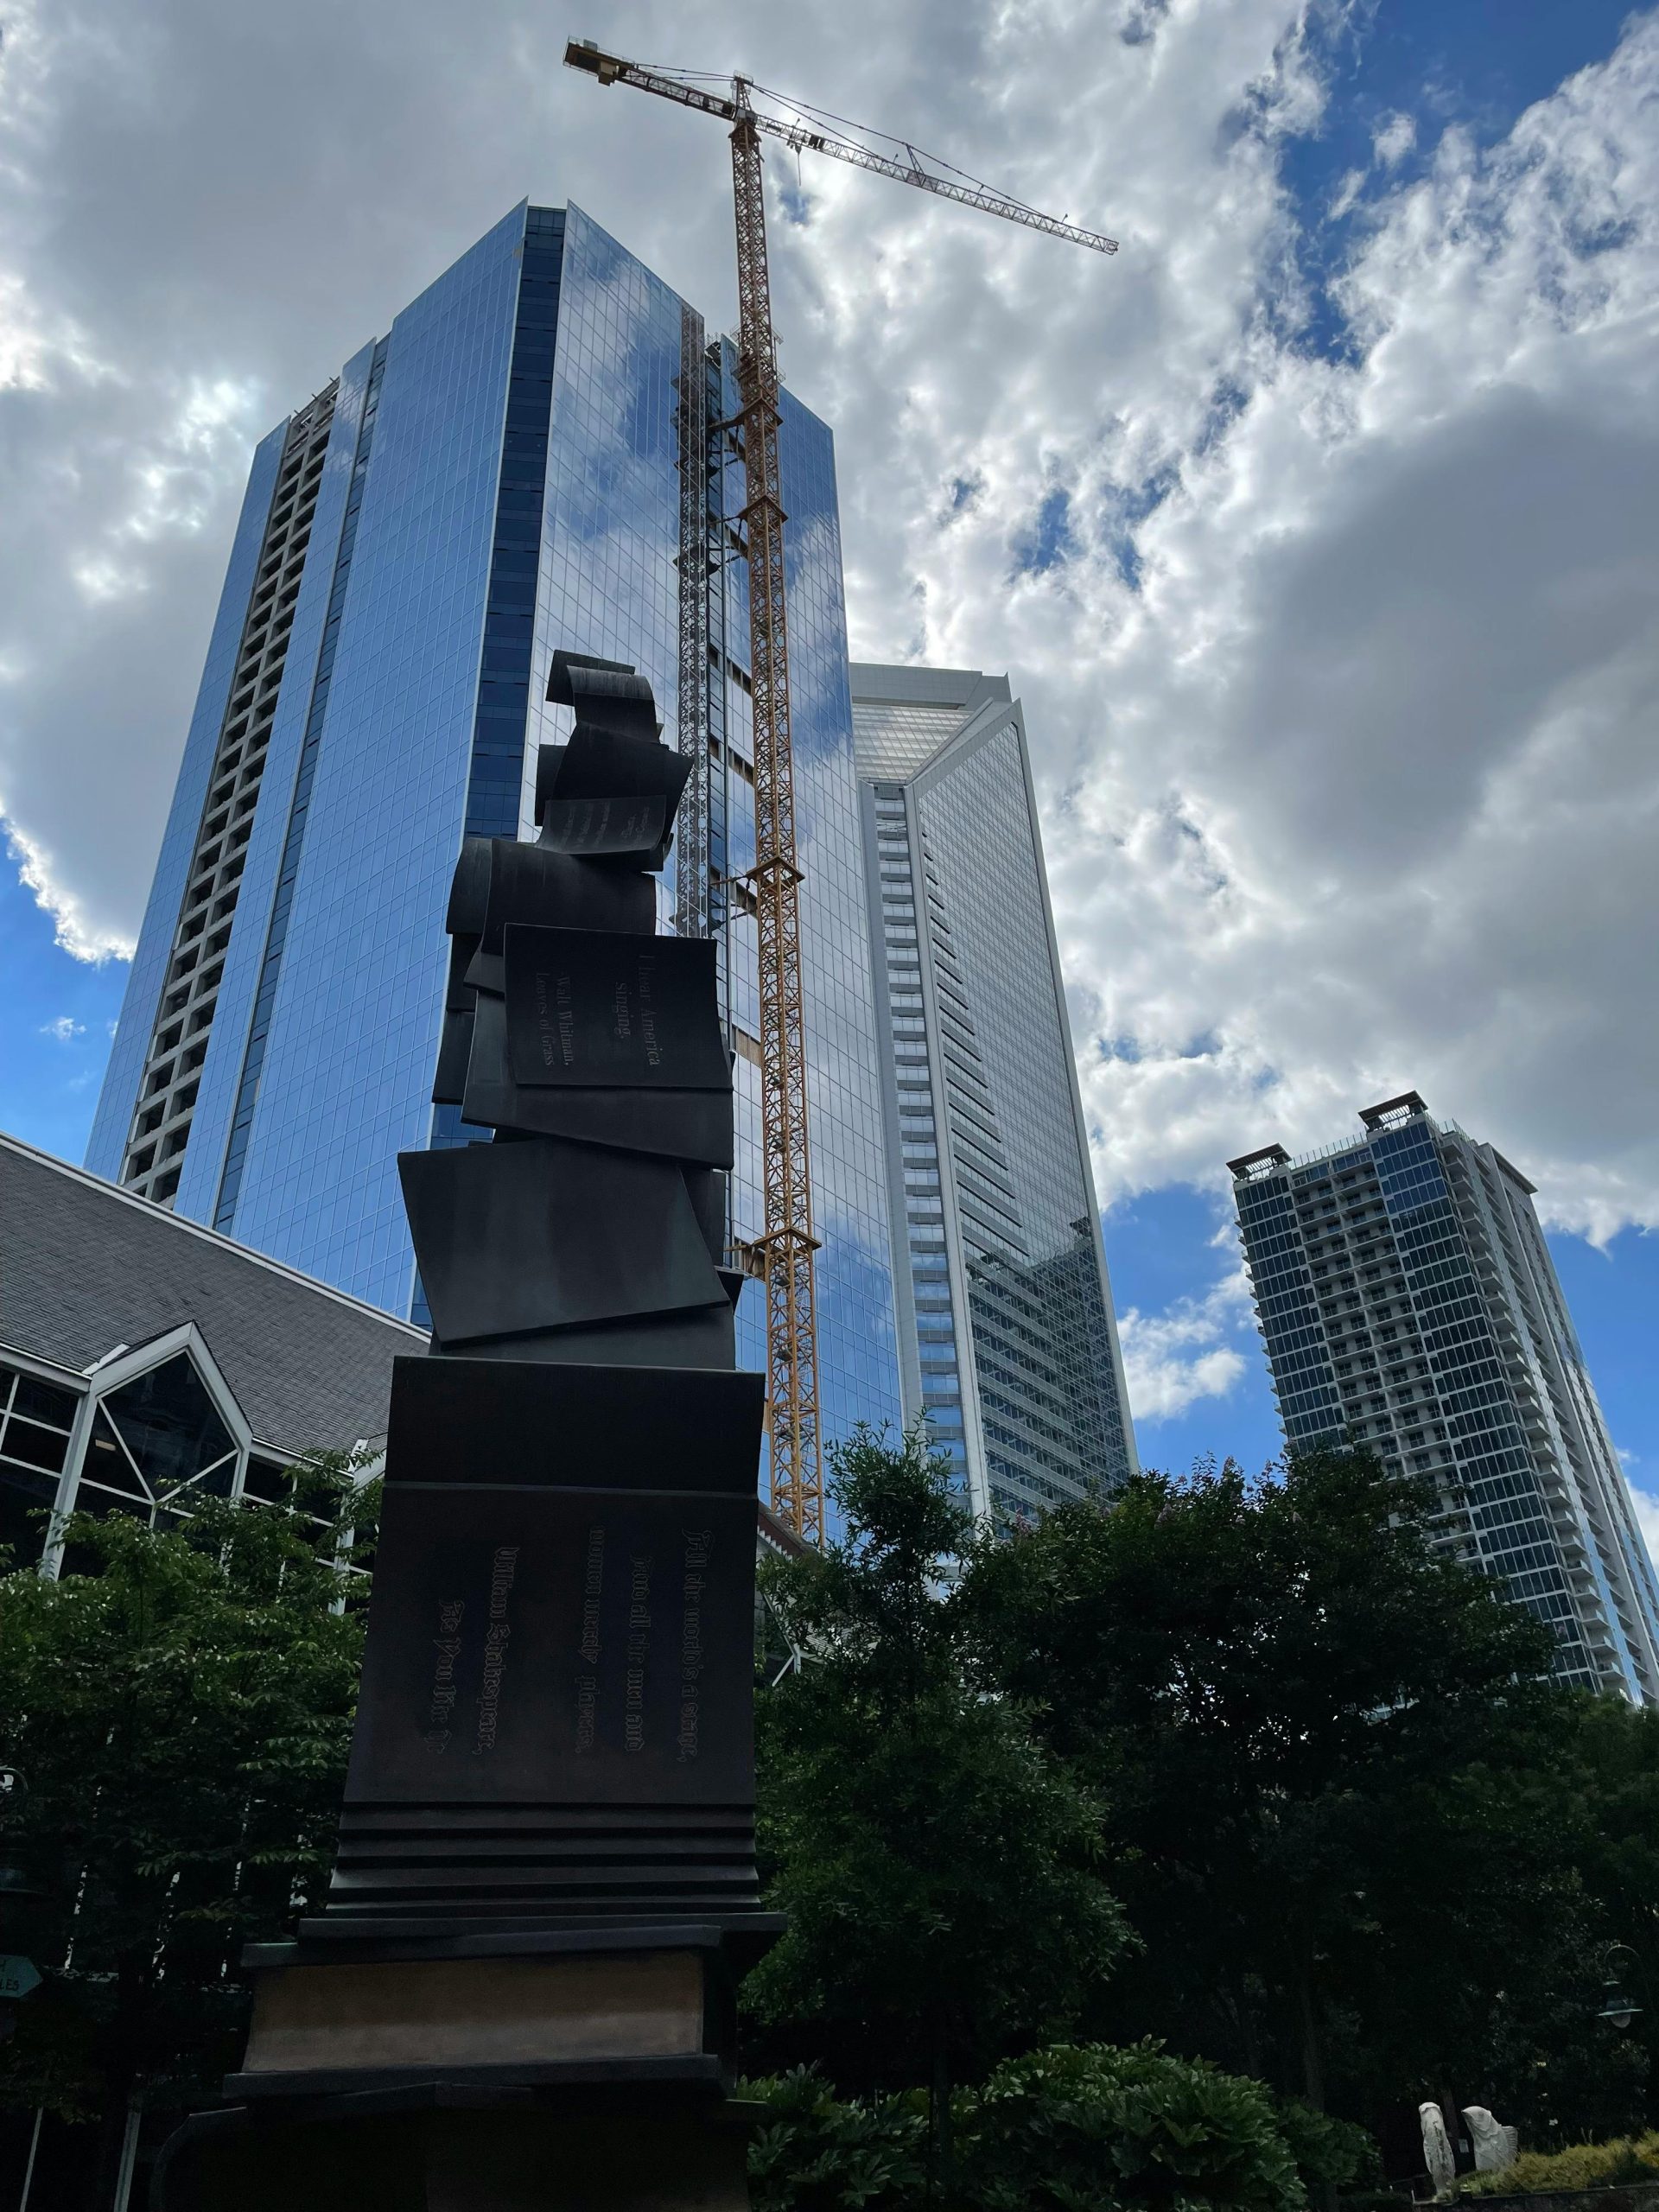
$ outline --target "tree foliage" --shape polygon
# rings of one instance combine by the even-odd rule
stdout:
[[[824,2079],[808,2069],[742,2087],[766,2110],[750,2154],[750,2185],[756,2212],[916,2212],[930,2202],[954,2212],[1300,2212],[1306,2199],[1287,2113],[1260,2085],[1143,2045],[1050,2047],[1003,2061],[980,2087],[958,2090],[954,2099],[956,2158],[943,2184],[929,2166],[925,2107],[916,2094],[865,2101],[837,2099]],[[1325,2122],[1319,2173],[1330,2165],[1335,2123]]]
[[[1364,2178],[1365,2145],[1331,2113],[1364,2121],[1426,2095],[1491,2105],[1534,2145],[1638,2126],[1646,2052],[1659,2031],[1659,1717],[1550,1683],[1548,1634],[1437,1546],[1434,1498],[1359,1452],[1306,1454],[1280,1480],[1248,1481],[1231,1465],[1183,1483],[1145,1474],[1116,1499],[1065,1507],[1003,1540],[973,1529],[924,1442],[860,1434],[832,1463],[846,1535],[827,1551],[764,1570],[768,1613],[797,1659],[759,1698],[760,1839],[771,1893],[791,1929],[743,1990],[750,2063],[798,2069],[769,2086],[756,2155],[757,2212],[840,2212],[959,2199],[964,2212],[1190,2202],[1287,2208]],[[168,1531],[117,1516],[70,1529],[81,1574],[0,1578],[0,1752],[32,1785],[0,1852],[45,1894],[10,1904],[5,1948],[29,1951],[48,1976],[0,2050],[0,2101],[104,2123],[112,2158],[130,2098],[182,2103],[236,2063],[246,2000],[235,1961],[246,1940],[282,1934],[321,1890],[332,1850],[362,1642],[346,1562],[367,1563],[373,1503],[342,1464],[302,1477],[287,1510],[213,1504]],[[1640,2011],[1627,2038],[1598,2018],[1614,1957]]]
[[[39,1891],[18,1929],[48,1980],[19,2011],[16,2036],[0,2050],[0,2101],[101,2124],[117,2145],[130,2098],[182,2101],[237,2062],[246,1997],[235,1962],[245,1941],[283,1934],[327,1879],[360,1663],[361,1624],[345,1569],[370,1541],[374,1500],[343,1459],[296,1474],[287,1509],[205,1503],[192,1520],[160,1530],[124,1514],[74,1517],[66,1533],[84,1570],[53,1581],[24,1569],[0,1579],[0,1755],[24,1770],[29,1796],[4,1828],[5,1853]]]
[[[1302,2183],[1270,2095],[1262,2085],[1142,2044],[1123,2049],[1096,2045],[1042,2050],[1003,2063],[979,2092],[961,2132],[964,2167],[973,2176],[973,2201],[986,2212],[1095,2212],[1095,2208],[1145,2206],[1152,2212],[1294,2212],[1306,2202]]]
[[[1630,2032],[1648,2059],[1650,2081],[1659,2082],[1659,1709],[1635,1710],[1620,1699],[1584,1696],[1580,1698],[1576,1743],[1576,1778],[1582,1802],[1581,1818],[1576,1826],[1584,1878],[1595,1901],[1598,1935],[1612,1948],[1604,1955],[1606,1980],[1630,1984],[1628,1993],[1639,2005]]]
[[[1577,1764],[1583,1701],[1549,1684],[1550,1637],[1486,1579],[1436,1550],[1433,1495],[1363,1453],[1321,1451],[1295,1459],[1281,1480],[1247,1481],[1232,1465],[1183,1483],[1145,1473],[1106,1509],[1068,1505],[1007,1542],[979,1541],[954,1601],[976,1650],[983,1685],[1029,1709],[1042,1739],[1105,1804],[1113,1878],[1143,1944],[1109,1993],[1117,2031],[1155,2034],[1324,2104],[1361,2112],[1448,2088],[1520,2116],[1547,2117],[1554,2081],[1580,2101],[1599,2094],[1610,2121],[1630,2104],[1636,2072],[1628,2047],[1596,2019],[1599,1955]]]
[[[889,2209],[917,2202],[925,2196],[930,2173],[926,2103],[914,2092],[863,2101],[841,2099],[817,2069],[798,2066],[779,2077],[739,2082],[739,2099],[761,2106],[764,2113],[751,2138],[747,2164],[752,2212],[860,2212],[868,2205]]]
[[[744,1987],[764,2055],[823,2060],[836,2081],[868,2088],[944,2084],[981,2073],[1005,2054],[1070,2029],[1126,1944],[1122,1916],[1097,1870],[1101,1808],[1093,1794],[1035,1741],[1020,1704],[968,1680],[945,1569],[970,1533],[939,1461],[913,1436],[894,1449],[865,1432],[834,1456],[832,1482],[848,1534],[824,1553],[768,1568],[766,1596],[804,1661],[761,1698],[760,1837],[772,1901],[789,1914],[789,1933]]]

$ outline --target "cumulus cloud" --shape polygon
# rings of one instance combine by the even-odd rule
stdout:
[[[86,1033],[85,1026],[67,1014],[56,1017],[43,1025],[41,1030],[42,1035],[60,1042],[68,1042]]]
[[[1246,1371],[1246,1356],[1231,1339],[1249,1316],[1249,1293],[1242,1269],[1200,1296],[1180,1299],[1160,1314],[1147,1315],[1131,1306],[1117,1317],[1129,1399],[1141,1427],[1181,1414],[1200,1399],[1227,1396]]]
[[[1417,136],[1417,124],[1409,113],[1395,111],[1382,120],[1373,134],[1373,152],[1377,162],[1386,168],[1396,168],[1414,146]]]
[[[1659,1142],[1648,1107],[1659,1073],[1649,972],[1659,901],[1646,860],[1659,814],[1659,768],[1649,738],[1659,677],[1659,440],[1654,329],[1659,287],[1650,104],[1659,86],[1659,32],[1650,16],[1489,149],[1450,130],[1420,177],[1377,198],[1336,290],[1351,345],[1323,354],[1305,340],[1304,302],[1282,257],[1284,213],[1244,152],[1230,238],[1240,282],[1205,283],[1217,321],[1203,329],[1186,304],[1152,361],[1114,337],[1087,357],[1114,410],[1081,429],[1064,407],[986,429],[951,467],[986,486],[967,513],[931,533],[906,527],[925,656],[1014,667],[1040,754],[1056,901],[1103,1196],[1216,1175],[1226,1156],[1275,1136],[1299,1150],[1354,1132],[1357,1108],[1410,1085],[1527,1165],[1554,1221],[1598,1236],[1659,1216]],[[1078,555],[1042,575],[1014,575],[1007,514],[1063,479]],[[1217,245],[1221,222],[1129,245],[1173,265]],[[1047,358],[1075,359],[1080,280],[1046,323]],[[1261,132],[1294,99],[1269,90]],[[1274,85],[1307,65],[1281,48]]]
[[[826,162],[774,161],[774,282],[785,373],[836,429],[855,652],[1009,670],[1027,706],[1102,1198],[1217,1173],[1223,1159],[1274,1135],[1297,1149],[1345,1134],[1356,1107],[1411,1084],[1528,1167],[1555,1221],[1598,1233],[1659,1217],[1650,982],[1659,776],[1649,742],[1659,663],[1656,151],[1659,30],[1651,14],[1493,144],[1418,116],[1384,118],[1346,261],[1321,306],[1309,241],[1325,215],[1289,198],[1282,156],[1331,97],[1320,28],[1342,10],[1285,0],[1040,0],[1012,13],[982,0],[806,10],[596,1],[587,29],[603,43],[701,67],[731,66],[935,147],[1032,200],[1119,236],[1116,260],[1092,257]],[[562,72],[559,31],[527,0],[404,5],[294,0],[281,12],[199,0],[13,6],[0,61],[0,416],[8,492],[0,588],[0,808],[35,891],[84,957],[119,950],[135,933],[251,442],[518,198],[576,199],[723,324],[733,298],[725,148],[709,122]],[[1194,1371],[1227,1343],[1152,1336],[1146,1356]]]

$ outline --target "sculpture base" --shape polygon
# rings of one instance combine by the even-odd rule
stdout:
[[[459,2082],[479,2088],[550,2088],[622,2082],[722,2095],[734,2024],[735,1981],[779,1929],[774,1916],[764,1930],[674,1923],[588,1930],[400,1936],[360,1926],[352,1935],[251,1947],[245,1962],[256,1970],[254,2007],[243,2069],[225,2081],[226,2096],[246,2101],[359,2094]]]
[[[760,2108],[633,2085],[550,2094],[526,2088],[481,2089],[445,2083],[375,2094],[332,2097],[199,2114],[177,2131],[163,2149],[152,2187],[155,2212],[748,2212],[746,2146]]]
[[[158,2212],[748,2212],[744,2161],[752,2107],[731,2105],[727,2095],[736,1980],[782,1924],[759,1914],[740,1927],[672,1922],[607,1929],[403,1934],[366,1927],[250,1948],[256,1995],[244,2068],[224,2082],[230,2109],[195,2115],[164,2146],[151,2199]]]

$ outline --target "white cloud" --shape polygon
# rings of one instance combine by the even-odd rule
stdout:
[[[1360,198],[1366,179],[1366,172],[1360,168],[1353,168],[1345,173],[1340,181],[1329,205],[1328,216],[1332,222],[1338,221],[1351,212]]]
[[[1345,1134],[1357,1106],[1412,1084],[1529,1169],[1554,1219],[1597,1233],[1659,1217],[1659,1036],[1650,1018],[1659,778],[1648,738],[1659,686],[1659,347],[1656,17],[1484,147],[1455,127],[1407,162],[1406,118],[1380,130],[1362,229],[1338,291],[1354,348],[1329,360],[1307,341],[1312,299],[1280,164],[1287,136],[1317,125],[1328,88],[1298,0],[966,1],[756,11],[728,0],[594,0],[601,42],[753,73],[937,148],[1028,199],[1120,236],[1116,259],[1094,257],[822,161],[802,164],[805,221],[773,220],[775,306],[792,385],[836,427],[854,650],[1010,671],[1027,703],[1103,1198],[1217,1173],[1224,1158],[1274,1135],[1298,1149]],[[14,463],[0,560],[0,804],[31,882],[72,950],[97,957],[135,934],[253,435],[332,371],[519,196],[577,200],[723,324],[733,298],[725,146],[707,121],[559,69],[560,31],[528,0],[405,6],[297,0],[279,15],[190,0],[65,0],[49,13],[14,8],[0,64],[0,111],[14,149],[0,176],[0,270]],[[1064,494],[1069,550],[1039,575],[1018,567],[1045,500]],[[1169,1350],[1186,1364],[1230,1350],[1222,1338]]]
[[[1396,111],[1384,119],[1373,134],[1373,152],[1377,162],[1386,168],[1395,168],[1416,143],[1417,125],[1414,118],[1408,113]]]
[[[1177,384],[1128,401],[1100,442],[1047,441],[1090,550],[1060,571],[1001,593],[1014,474],[918,561],[929,608],[927,656],[1014,666],[1046,772],[1050,855],[1103,1197],[1217,1173],[1222,1160],[1274,1136],[1300,1150],[1353,1132],[1357,1108],[1411,1084],[1527,1166],[1554,1220],[1598,1236],[1659,1216],[1659,1141],[1647,1108],[1659,1071],[1649,973],[1659,906],[1647,854],[1659,817],[1659,769],[1649,740],[1659,679],[1656,321],[1659,283],[1649,105],[1659,86],[1659,34],[1651,17],[1487,154],[1450,133],[1424,179],[1381,200],[1342,289],[1363,352],[1336,365],[1246,324],[1211,369],[1243,396],[1229,430],[1209,442]],[[1162,470],[1173,488],[1130,534],[1142,588],[1124,581],[1109,523],[1116,486]]]
[[[99,931],[70,886],[73,880],[69,871],[54,868],[50,856],[0,811],[0,833],[20,880],[54,921],[56,944],[76,958],[95,964],[110,958],[126,958],[131,951],[131,940],[125,934],[113,935]]]
[[[1145,1426],[1180,1414],[1202,1398],[1227,1396],[1246,1371],[1246,1355],[1231,1341],[1250,1322],[1248,1281],[1240,1268],[1199,1296],[1182,1298],[1159,1314],[1147,1315],[1131,1306],[1117,1317],[1130,1402],[1138,1424]],[[1251,1348],[1259,1351],[1252,1330]]]
[[[68,1042],[86,1033],[85,1026],[66,1014],[54,1018],[42,1026],[41,1034],[61,1042]]]
[[[1650,1560],[1659,1563],[1659,1493],[1630,1483],[1630,1491],[1637,1522]]]

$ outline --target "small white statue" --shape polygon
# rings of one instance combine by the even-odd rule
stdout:
[[[1419,2112],[1426,2164],[1437,2196],[1449,2190],[1456,2177],[1455,2158],[1440,2105],[1431,2100],[1420,2102]]]
[[[1514,2164],[1518,2153],[1518,2131],[1513,2126],[1498,2123],[1487,2107],[1473,2107],[1464,2108],[1462,2115],[1472,2144],[1477,2171],[1503,2171]]]

